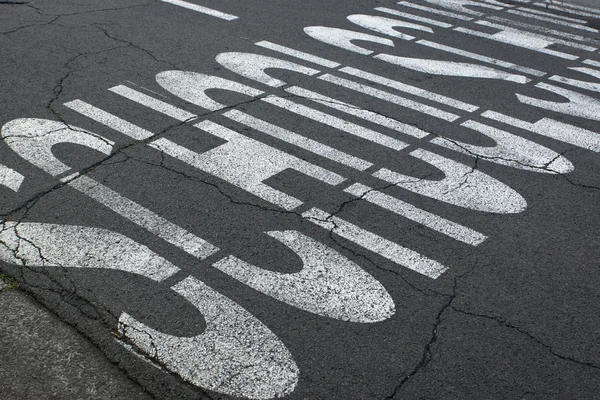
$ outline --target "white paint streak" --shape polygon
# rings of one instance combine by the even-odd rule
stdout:
[[[216,268],[258,291],[290,305],[315,314],[350,322],[367,323],[379,322],[390,318],[395,312],[394,302],[384,287],[375,279],[356,264],[332,249],[296,231],[272,231],[267,234],[274,238],[289,248],[301,258],[303,266],[300,272],[292,273],[282,273],[266,270],[243,261],[232,255],[214,264]]]
[[[398,27],[424,31],[430,33],[434,33],[431,28],[421,25],[384,17],[359,14],[347,16],[347,19],[355,24],[367,29],[393,37],[405,40],[412,40],[416,37],[396,31],[394,28]]]
[[[446,235],[456,240],[475,246],[480,244],[487,239],[487,236],[474,230],[421,209],[413,205],[359,183],[356,183],[345,189],[344,191],[379,206],[396,214],[411,220],[438,232]]]
[[[422,103],[418,102],[378,89],[342,78],[327,74],[326,74],[319,77],[319,79],[365,94],[396,104],[400,106],[420,112],[425,114],[451,122],[459,118],[459,116]]]
[[[547,110],[583,118],[600,121],[600,101],[592,97],[576,92],[542,82],[535,85],[538,88],[543,89],[567,98],[569,102],[557,102],[542,100],[519,94],[516,95],[520,102],[529,105]]]
[[[586,17],[599,18],[600,16],[600,10],[595,8],[588,7],[575,4],[567,4],[566,2],[562,2],[558,5],[543,3],[537,2],[539,3],[534,3],[535,6],[550,9],[556,10]]]
[[[225,20],[231,21],[239,18],[234,15],[226,13],[206,7],[184,1],[180,0],[160,0],[160,1],[178,6],[184,8],[208,15]]]
[[[290,168],[322,181],[331,185],[336,185],[346,180],[342,176],[283,152],[210,121],[203,121],[195,126],[211,134],[226,140],[224,144],[204,153],[199,154],[166,139],[162,138],[151,142],[150,146],[159,150],[196,168],[211,174],[232,184],[264,200],[277,205],[287,210],[292,210],[301,205],[302,201],[270,187],[263,183],[264,180],[286,169]]]
[[[122,85],[118,85],[109,89],[108,90],[151,109],[180,121],[185,121],[198,117],[196,115],[167,103],[128,87]]]
[[[600,92],[600,83],[588,82],[560,76],[553,76],[548,79],[559,82],[572,86],[596,92]],[[570,67],[569,69],[585,74],[589,75],[596,78],[600,81],[600,71],[594,69],[582,67]]]
[[[10,189],[15,192],[19,190],[21,185],[25,178],[23,175],[13,169],[1,164],[0,165],[0,185],[4,186]]]
[[[600,68],[600,62],[598,61],[588,59],[581,62],[584,64],[591,65]]]
[[[252,399],[270,399],[276,397],[282,397],[292,392],[297,384],[299,371],[290,353],[276,335],[250,313],[228,298],[220,294],[196,278],[189,277],[172,287],[175,292],[183,296],[203,314],[206,322],[206,329],[202,334],[191,337],[179,337],[158,331],[136,320],[125,312],[119,318],[119,332],[144,352],[190,383],[222,394]]]
[[[534,123],[532,123],[492,111],[486,111],[481,116],[494,120],[547,137],[596,152],[600,152],[600,134],[586,129],[547,118],[544,118]]]
[[[216,58],[217,62],[229,70],[247,78],[272,87],[280,87],[287,83],[272,77],[264,71],[269,68],[288,70],[311,76],[319,73],[320,71],[315,69],[306,67],[296,63],[258,54],[235,52],[219,53]]]
[[[28,266],[74,268],[89,268],[117,270],[135,274],[160,282],[178,272],[179,268],[158,255],[148,248],[121,234],[109,230],[91,227],[40,223],[25,223],[7,222],[2,225],[0,233],[0,242],[5,246],[0,246],[0,259],[5,262]]]
[[[436,6],[472,15],[480,16],[484,13],[469,9],[465,6],[473,6],[485,8],[495,10],[501,10],[508,6],[507,4],[488,0],[486,3],[470,0],[424,0],[425,2],[436,5]]]
[[[410,153],[410,155],[426,162],[441,170],[446,176],[443,180],[435,181],[416,178],[400,174],[390,170],[383,168],[373,174],[373,176],[403,188],[434,199],[465,208],[491,213],[509,214],[523,212],[526,208],[527,204],[520,194],[501,182],[478,170],[428,151],[422,149],[418,149]]]
[[[411,3],[407,1],[401,1],[396,4],[398,4],[407,7],[424,11],[428,12],[432,14],[441,15],[455,19],[466,21],[470,21],[474,18],[459,14],[446,11],[440,10],[433,8]]]
[[[390,118],[369,110],[363,109],[357,106],[337,100],[315,92],[299,87],[294,86],[286,89],[287,92],[298,96],[303,97],[315,102],[371,122],[402,133],[418,138],[426,137],[429,133],[418,128],[412,125],[406,124],[394,119]]]
[[[413,70],[427,74],[447,76],[464,77],[486,79],[494,79],[514,82],[522,84],[532,81],[524,76],[505,72],[492,68],[470,63],[458,62],[402,57],[386,54],[380,54],[373,57],[381,60]]]
[[[342,131],[350,134],[395,150],[401,150],[409,146],[406,143],[391,137],[361,126],[331,115],[302,105],[280,97],[274,96],[269,96],[261,100],[296,114],[313,120]]]
[[[223,116],[252,128],[256,130],[321,156],[341,164],[363,171],[372,166],[373,164],[369,162],[353,156],[303,136],[267,122],[237,110],[231,110],[223,114]]]
[[[240,83],[215,76],[186,71],[165,71],[156,75],[156,80],[159,85],[169,92],[182,99],[205,109],[212,111],[216,111],[228,107],[210,98],[205,92],[209,90],[216,89],[232,91],[254,97],[261,95],[262,91]]]
[[[583,19],[573,18],[560,15],[554,13],[550,13],[538,10],[522,7],[518,7],[518,10],[522,12],[522,13],[533,14],[549,17],[549,18],[544,20],[551,20],[553,21],[557,19],[566,21],[575,22],[579,24],[586,24],[587,20]],[[515,11],[513,10],[509,10],[508,12]]]
[[[404,18],[413,20],[444,28],[449,28],[453,26],[453,25],[440,21],[428,18],[423,17],[408,13],[402,12],[397,10],[384,7],[376,7],[375,10],[396,16],[400,16]]]
[[[312,63],[330,68],[336,68],[341,65],[336,62],[320,57],[304,52],[293,49],[267,41],[256,42],[255,45],[265,48]]]
[[[306,219],[315,224],[329,230],[334,233],[352,242],[393,262],[430,278],[436,279],[448,269],[438,262],[428,258],[415,251],[399,245],[373,233],[350,223],[338,217],[333,216],[317,208],[312,208],[301,215]]]
[[[365,41],[393,47],[395,46],[392,40],[373,35],[343,29],[320,26],[312,26],[304,28],[304,32],[313,38],[320,41],[349,51],[365,55],[369,55],[374,52],[354,44],[351,42],[352,40]]]
[[[516,64],[470,52],[460,49],[425,40],[419,40],[415,43],[428,47],[476,60],[497,66],[513,70],[530,75],[543,77],[547,73],[530,68],[521,66]]]

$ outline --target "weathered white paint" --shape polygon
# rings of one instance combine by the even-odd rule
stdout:
[[[16,192],[20,189],[21,185],[25,178],[23,175],[13,169],[1,164],[0,165],[0,185],[4,186],[12,190],[12,191]]]
[[[479,132],[495,141],[496,145],[492,147],[475,145],[443,137],[434,138],[430,142],[456,151],[465,154],[483,158],[487,161],[520,169],[543,173],[550,173],[567,174],[574,170],[572,163],[560,154],[546,147],[514,134],[477,122],[469,120],[460,125],[469,129]]]
[[[382,115],[378,113],[335,99],[329,97],[297,86],[294,86],[286,89],[287,92],[299,96],[359,118],[414,137],[419,138],[426,137],[429,133],[416,127]]]
[[[568,99],[568,102],[557,102],[538,99],[520,94],[516,94],[518,100],[522,103],[547,110],[583,118],[600,121],[600,101],[595,98],[573,91],[541,82],[534,86],[535,87],[555,93]]]
[[[393,47],[395,46],[392,40],[373,35],[344,29],[319,26],[312,26],[304,28],[304,32],[313,38],[320,41],[358,54],[369,55],[373,53],[373,51],[356,45],[351,42],[353,40],[370,42]]]
[[[452,122],[460,117],[455,114],[441,110],[437,108],[412,100],[378,89],[346,79],[328,74],[326,74],[319,77],[319,79],[374,97],[393,103],[397,105],[423,113],[440,119]]]
[[[600,10],[596,8],[588,7],[576,4],[571,4],[564,2],[556,5],[554,4],[549,4],[546,2],[538,2],[533,5],[543,8],[557,10],[563,12],[568,12],[568,13],[582,16],[596,18],[600,17]]]
[[[386,54],[379,54],[373,57],[399,66],[427,74],[448,76],[503,80],[522,84],[530,82],[531,80],[522,75],[518,75],[498,70],[493,68],[471,63],[458,62],[427,59],[402,57]]]
[[[384,287],[375,279],[356,264],[329,247],[297,231],[272,231],[266,233],[291,249],[302,261],[302,270],[294,273],[282,273],[266,270],[248,263],[233,256],[228,257],[213,264],[216,268],[258,291],[290,305],[315,314],[345,321],[364,323],[372,323],[389,319],[395,312],[394,302]]]
[[[362,184],[356,183],[345,189],[344,191],[379,206],[396,214],[411,220],[436,231],[446,235],[456,240],[475,246],[480,244],[487,239],[487,236],[481,233],[422,209]]]
[[[160,0],[160,1],[178,6],[184,8],[208,15],[225,20],[231,21],[239,18],[234,15],[226,13],[206,7],[199,5],[180,0]]]
[[[92,227],[41,223],[18,222],[5,222],[0,227],[0,260],[8,263],[32,267],[92,268],[116,270],[136,274],[157,281],[161,281],[177,273],[180,269],[145,246],[119,233],[104,229]]]
[[[180,121],[186,121],[194,119],[199,116],[182,109],[143,93],[123,85],[119,85],[108,89],[108,90],[151,109]]]
[[[52,154],[52,146],[61,143],[68,143],[82,145],[108,155],[113,151],[114,142],[92,133],[79,128],[73,128],[61,122],[32,118],[26,118],[13,120],[5,124],[1,130],[1,136],[11,149],[24,159],[53,176],[57,176],[72,169],[60,161]]]
[[[463,164],[422,149],[416,149],[410,155],[426,162],[441,170],[446,176],[443,180],[436,180],[420,179],[408,176],[383,168],[375,172],[373,176],[419,194],[450,204],[474,210],[491,213],[509,214],[523,212],[528,205],[521,195],[503,183],[480,171]]]
[[[217,62],[229,70],[247,78],[272,87],[280,87],[287,83],[272,77],[264,71],[269,68],[288,70],[311,76],[319,73],[320,71],[306,66],[272,57],[251,53],[233,52],[219,53],[216,58]]]
[[[397,264],[412,270],[430,278],[435,279],[448,269],[438,262],[424,256],[416,251],[409,249],[355,225],[338,217],[331,215],[322,210],[313,208],[301,214],[305,219],[334,233],[352,242]]]
[[[287,210],[292,210],[301,205],[303,201],[272,188],[262,182],[268,178],[286,169],[292,169],[332,185],[336,185],[346,180],[342,176],[288,154],[210,121],[203,121],[195,126],[228,142],[204,153],[197,153],[166,139],[162,138],[153,141],[149,145],[165,153],[196,168],[211,174],[232,184],[264,200],[279,206]]]
[[[505,3],[489,0],[482,2],[470,0],[423,0],[427,3],[433,4],[438,7],[444,8],[463,13],[480,16],[485,15],[481,12],[475,11],[466,6],[473,6],[495,10],[501,10],[506,7],[511,7]]]
[[[408,144],[399,140],[356,124],[317,110],[291,101],[277,96],[269,96],[261,100],[296,114],[313,120],[350,134],[395,150],[401,150],[407,147]]]
[[[553,29],[551,29],[544,25],[535,25],[496,16],[488,16],[487,19],[493,21],[501,23],[505,25],[509,25],[531,31],[539,33],[546,35],[551,35],[560,37],[574,41],[578,41],[583,42],[590,44],[596,44],[597,42],[590,36],[586,37]]]
[[[234,81],[215,76],[200,73],[185,71],[165,71],[156,75],[156,82],[167,91],[182,99],[205,109],[212,111],[219,110],[228,107],[209,97],[206,93],[207,90],[218,89],[232,91],[253,97],[263,94],[263,92],[247,85]]]
[[[534,123],[532,123],[492,111],[485,111],[481,116],[494,120],[544,136],[590,150],[596,152],[600,152],[600,134],[586,129],[548,118],[544,118]]]
[[[433,30],[429,27],[422,25],[384,17],[360,14],[355,14],[347,17],[347,19],[355,24],[367,29],[393,37],[405,40],[412,40],[416,37],[402,33],[394,29],[395,27],[399,27],[433,33]]]
[[[579,18],[574,18],[561,15],[554,13],[550,13],[539,10],[532,9],[524,7],[518,7],[517,9],[522,12],[525,13],[539,15],[543,16],[548,17],[553,20],[562,20],[566,21],[575,22],[579,24],[585,24],[589,21]],[[515,11],[511,10],[509,11]]]
[[[346,153],[303,136],[257,118],[243,112],[236,110],[231,110],[223,114],[223,116],[252,128],[256,130],[316,154],[338,163],[363,171],[372,166],[372,163]]]
[[[322,66],[330,68],[336,68],[341,65],[336,62],[308,53],[300,51],[284,46],[280,45],[267,41],[261,41],[254,44],[256,45],[265,48],[290,56]]]
[[[551,80],[570,85],[576,87],[596,92],[600,92],[600,83],[578,80],[555,75],[548,79]],[[570,67],[569,69],[585,74],[589,75],[600,80],[600,70],[596,70],[591,68],[581,67]]]
[[[530,75],[537,76],[543,76],[547,73],[530,68],[525,67],[498,59],[481,55],[477,53],[470,52],[457,48],[426,40],[419,40],[415,43],[431,48],[472,59],[493,65],[513,70]]]
[[[456,99],[410,85],[375,74],[351,67],[345,67],[340,69],[341,72],[373,82],[382,85],[419,97],[452,107],[458,109],[469,112],[476,111],[478,107]]]
[[[580,23],[574,22],[570,22],[562,17],[557,15],[553,15],[550,17],[546,17],[542,15],[534,15],[537,10],[532,10],[524,9],[522,10],[508,10],[509,13],[541,21],[553,23],[558,25],[565,26],[576,29],[596,33],[598,33],[598,30],[588,26],[583,25]],[[587,21],[583,21],[584,25]],[[542,14],[548,14],[547,12]]]
[[[584,64],[591,65],[600,68],[600,62],[598,61],[588,59],[581,62]]]
[[[375,10],[389,14],[402,17],[408,19],[444,28],[449,28],[453,26],[453,25],[437,20],[416,15],[399,11],[397,10],[384,7],[376,7]]]
[[[473,20],[473,18],[461,14],[445,11],[430,7],[424,6],[418,4],[414,4],[408,1],[401,1],[396,3],[402,6],[411,8],[427,12],[431,14],[437,15],[441,15],[447,17],[464,21],[469,21]]]
[[[299,371],[290,353],[273,332],[246,310],[230,299],[217,292],[199,280],[190,276],[172,287],[174,291],[184,297],[203,314],[206,322],[206,330],[197,336],[181,337],[160,332],[136,320],[127,313],[122,313],[119,319],[119,332],[139,349],[190,383],[223,394],[251,399],[268,399],[285,396],[293,391],[297,383]]]

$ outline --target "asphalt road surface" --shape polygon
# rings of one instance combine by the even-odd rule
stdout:
[[[595,399],[600,391],[600,10],[572,3],[497,0],[316,1],[228,0],[58,0],[0,3],[0,135],[0,271],[18,278],[22,287],[89,339],[157,399]]]

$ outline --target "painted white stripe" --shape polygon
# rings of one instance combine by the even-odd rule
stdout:
[[[256,42],[255,45],[265,48],[290,56],[319,65],[324,66],[330,68],[336,68],[341,65],[336,62],[301,51],[295,50],[291,48],[280,45],[267,41]]]
[[[425,137],[430,134],[412,125],[406,124],[399,121],[365,109],[323,95],[300,87],[294,86],[285,90],[288,92],[329,107],[360,118],[365,120],[414,137],[419,138]]]
[[[548,118],[544,118],[534,123],[528,122],[493,111],[485,111],[481,116],[494,120],[547,137],[563,142],[596,152],[600,152],[600,134],[595,132],[554,120]]]
[[[527,74],[535,76],[543,76],[547,74],[541,71],[519,65],[494,58],[485,56],[460,49],[425,40],[418,40],[416,43],[432,48],[473,59],[494,65],[518,71]]]
[[[340,69],[340,71],[348,74],[354,76],[376,83],[413,95],[442,104],[465,111],[471,112],[476,111],[479,107],[442,95],[409,85],[384,77],[351,67],[345,67]]]
[[[519,94],[516,94],[518,100],[522,103],[547,110],[583,118],[600,121],[600,102],[597,98],[585,95],[577,91],[570,90],[543,82],[539,82],[535,87],[551,92],[568,99],[568,102],[561,101],[559,102],[544,100]]]
[[[509,25],[532,31],[546,35],[552,35],[572,40],[593,44],[598,43],[592,38],[556,30],[547,28],[546,26],[541,26],[529,24],[495,16],[490,16],[486,19],[502,23],[506,25]]]
[[[452,18],[465,21],[469,21],[473,20],[473,18],[458,14],[440,10],[433,8],[415,4],[411,3],[407,1],[401,1],[396,4],[398,4],[407,7],[424,11],[434,14],[441,15]]]
[[[542,39],[533,36],[534,34],[527,33],[511,28],[505,29],[500,32],[493,34],[483,32],[461,27],[453,28],[455,31],[507,44],[531,50],[561,58],[571,60],[575,60],[579,58],[578,56],[545,48],[553,44],[551,40]],[[481,23],[485,21],[477,21]]]
[[[435,279],[448,269],[438,262],[428,258],[415,251],[399,245],[373,233],[350,223],[338,217],[333,216],[320,209],[313,208],[302,214],[305,219],[363,247],[368,250],[377,254],[399,265],[403,266],[430,278]]]
[[[184,1],[178,0],[160,0],[160,1],[171,4],[188,9],[205,14],[225,20],[230,21],[237,19],[238,17],[234,15],[226,13],[206,7],[198,5]]]
[[[0,164],[0,185],[4,186],[10,189],[15,192],[17,192],[25,178],[24,176],[11,168]]]
[[[108,89],[108,90],[156,111],[171,117],[180,121],[187,121],[198,117],[198,116],[189,112],[174,106],[170,104],[130,88],[123,85],[119,85]]]
[[[94,106],[81,100],[76,100],[63,104],[67,107],[83,115],[108,127],[124,134],[136,140],[143,140],[154,136],[153,133],[142,128]]]
[[[576,29],[595,33],[599,30],[587,26],[583,26],[579,24],[570,22],[563,20],[557,19],[557,17],[550,18],[538,15],[535,15],[516,10],[508,10],[507,12],[512,14],[534,19],[546,22],[549,22],[558,25],[565,26]]]
[[[395,312],[394,302],[384,287],[375,279],[356,264],[332,249],[317,241],[296,231],[272,231],[266,233],[290,249],[302,260],[302,268],[299,272],[283,273],[267,270],[248,263],[233,256],[228,257],[214,264],[214,267],[247,285],[280,301],[315,314],[346,321],[362,323],[374,323],[389,319]]]
[[[413,20],[444,28],[449,28],[453,26],[453,25],[447,23],[432,19],[414,15],[409,13],[405,13],[397,10],[384,7],[376,7],[375,10],[389,14],[402,17]]]
[[[374,165],[369,162],[353,156],[303,136],[267,122],[237,110],[231,110],[223,114],[223,116],[261,132],[326,158],[341,164],[363,171]]]
[[[413,205],[359,183],[357,183],[343,190],[347,192],[379,206],[394,213],[416,222],[438,232],[446,235],[456,240],[475,246],[480,244],[487,239],[487,236],[474,230],[421,209]]]
[[[581,62],[588,65],[591,65],[600,68],[600,62],[598,61],[588,59]]]
[[[318,78],[320,79],[337,85],[387,101],[401,106],[410,109],[438,118],[452,122],[461,117],[460,116],[447,112],[441,110],[391,93],[352,81],[327,74],[326,74]]]
[[[574,4],[569,4],[562,2],[558,5],[543,3],[534,3],[535,6],[544,8],[548,9],[552,9],[577,15],[588,17],[596,18],[600,17],[600,9],[593,8]],[[584,11],[578,11],[582,9]]]
[[[581,24],[586,24],[587,20],[568,17],[542,11],[523,7],[518,7],[518,9],[522,12],[539,15],[549,17],[553,19],[560,19],[566,21],[575,22]],[[509,13],[513,10],[508,10]]]
[[[472,10],[465,6],[476,6],[481,8],[485,8],[495,10],[502,10],[506,7],[510,7],[504,3],[499,3],[492,0],[483,0],[484,2],[469,0],[423,0],[426,2],[433,5],[444,8],[449,9],[461,13],[480,16],[484,15],[484,13],[477,11]],[[485,4],[490,3],[492,4]]]
[[[286,110],[332,127],[350,134],[396,150],[401,150],[407,147],[408,144],[399,140],[361,126],[331,115],[291,101],[277,96],[269,96],[261,100]]]
[[[68,186],[72,187],[83,193],[104,205],[113,211],[164,240],[176,246],[195,257],[203,259],[213,254],[220,249],[213,245],[138,204],[96,181],[85,176],[82,176],[69,182]]]
[[[599,80],[599,82],[592,82],[579,80],[568,78],[561,76],[553,76],[547,79],[554,81],[556,81],[576,87],[591,91],[600,92],[600,71],[594,69],[582,67],[569,67],[570,70],[578,71],[578,72],[592,76]]]

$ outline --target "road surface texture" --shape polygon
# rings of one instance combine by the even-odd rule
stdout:
[[[60,343],[57,320],[40,314],[41,307],[17,290],[2,292],[2,332],[26,332],[14,337],[52,344],[72,368],[54,376],[76,375],[77,394],[61,394],[25,384],[47,361],[31,356],[31,376],[21,378],[0,361],[3,398],[131,398],[184,399],[594,399],[600,391],[600,72],[600,8],[590,1],[466,0],[344,1],[118,0],[59,0],[51,2],[0,1],[0,97],[0,271],[9,286],[17,286],[89,340],[116,368],[103,364],[98,352]],[[3,358],[18,359],[14,348],[6,348]],[[99,364],[84,366],[94,352]]]

